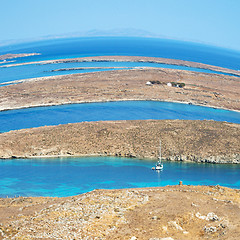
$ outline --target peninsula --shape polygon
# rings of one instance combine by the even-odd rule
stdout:
[[[148,68],[136,69],[128,70],[121,70],[74,74],[68,75],[45,77],[15,81],[18,83],[0,87],[0,111],[5,110],[32,107],[78,103],[91,102],[117,101],[132,100],[155,100],[162,101],[179,102],[230,109],[240,111],[240,105],[239,92],[240,78],[238,77],[219,74],[213,74],[161,68]],[[184,83],[185,86],[181,88],[167,85],[168,82],[180,83]],[[157,84],[146,85],[147,81],[148,82]]]
[[[40,53],[23,53],[15,54],[7,53],[9,54],[0,55],[0,60],[5,60],[19,58],[31,56],[40,55]]]

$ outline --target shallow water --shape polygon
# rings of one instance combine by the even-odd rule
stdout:
[[[143,160],[112,157],[89,157],[79,158],[75,158],[31,159],[0,160],[0,197],[27,196],[56,196],[60,197],[76,195],[96,189],[110,189],[160,186],[173,185],[178,184],[180,180],[185,184],[204,185],[218,185],[234,188],[240,188],[239,172],[240,166],[236,165],[199,164],[193,163],[171,162],[164,162],[164,169],[160,173],[150,169],[156,162]]]
[[[40,107],[24,109],[5,111],[0,112],[0,132],[4,132],[12,130],[50,125],[54,125],[71,123],[88,121],[121,120],[135,120],[158,119],[175,119],[198,120],[202,120],[206,119],[209,120],[224,121],[236,123],[240,123],[240,113],[232,111],[185,104],[177,103],[154,101],[125,101],[121,102],[111,102],[95,103],[75,104],[46,107]]]

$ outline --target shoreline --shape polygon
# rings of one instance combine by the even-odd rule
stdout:
[[[3,109],[0,108],[0,112],[15,110],[19,110],[24,109],[42,107],[48,107],[65,105],[78,104],[95,103],[99,103],[116,102],[135,101],[150,101],[163,102],[176,103],[190,105],[198,106],[216,109],[223,110],[231,111],[236,112],[240,112],[240,110],[226,108],[213,106],[211,105],[207,105],[190,102],[174,101],[175,100],[169,101],[162,99],[127,99],[115,100],[111,99],[113,100],[95,101],[84,101],[76,102],[72,103],[72,102],[61,103],[57,105],[56,104],[36,105],[31,106],[31,105],[24,107],[19,107],[13,108],[15,107]]]
[[[122,101],[130,101],[134,100],[149,101],[147,100],[184,103],[234,111],[240,111],[240,104],[238,92],[240,79],[235,77],[211,74],[196,73],[183,70],[163,69],[134,69],[132,70],[120,70],[86,73],[45,77],[22,80],[16,80],[22,83],[0,87],[0,95],[2,95],[2,100],[0,104],[0,111],[26,108],[31,107],[37,107],[95,102]],[[173,87],[168,87],[167,82],[178,82],[180,81],[185,83],[185,87],[181,88]],[[146,81],[160,81],[160,84],[156,84],[151,86],[147,86]]]
[[[52,126],[46,126],[35,128],[16,130],[11,131],[0,134],[0,159],[20,158],[59,157],[96,156],[114,156],[156,160],[158,156],[158,145],[160,137],[163,144],[162,149],[162,158],[169,161],[184,161],[204,163],[236,164],[240,164],[240,124],[223,122],[192,120],[123,120],[121,121],[105,121],[74,123]]]
[[[238,70],[230,69],[218,66],[211,65],[198,62],[187,61],[185,60],[173,59],[157,57],[132,56],[120,56],[116,55],[118,56],[101,56],[87,57],[69,58],[63,59],[47,60],[31,62],[23,63],[11,64],[3,66],[0,66],[1,67],[9,67],[26,65],[37,64],[43,65],[46,64],[64,63],[73,62],[137,62],[154,63],[165,64],[181,66],[190,67],[215,71],[223,73],[233,74],[239,77],[240,77],[240,74]],[[32,54],[35,55],[40,55],[38,54]]]

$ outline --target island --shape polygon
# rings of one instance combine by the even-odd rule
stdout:
[[[93,102],[117,101],[132,100],[152,100],[178,102],[222,108],[240,111],[239,86],[240,78],[236,76],[231,76],[220,74],[214,74],[181,70],[161,68],[135,68],[133,69],[117,70],[75,74],[45,77],[36,78],[32,79],[18,80],[14,82],[9,82],[10,85],[0,87],[0,93],[1,97],[0,106],[0,111],[5,110],[24,108],[30,107]],[[183,83],[184,87],[176,87],[178,83]],[[176,83],[176,85],[169,86],[169,83]],[[149,82],[157,84],[145,84]]]

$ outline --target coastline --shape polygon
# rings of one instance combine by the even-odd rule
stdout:
[[[240,79],[236,77],[231,76],[211,74],[191,72],[183,70],[163,69],[135,69],[131,70],[119,70],[76,74],[45,77],[23,80],[18,80],[22,83],[0,87],[0,92],[2,99],[0,106],[0,111],[41,106],[49,106],[67,104],[95,102],[142,100],[163,101],[185,103],[237,111],[240,111],[240,102],[238,92]],[[167,82],[185,82],[185,88],[168,87]],[[159,81],[162,83],[149,86],[145,85],[147,81]]]
[[[21,58],[30,56],[41,55],[40,53],[25,53],[13,54],[9,53],[9,54],[0,55],[0,60],[5,60],[10,59]],[[10,62],[6,62],[4,63],[8,63]]]
[[[105,121],[77,123],[53,126],[48,126],[28,129],[16,130],[0,134],[0,158],[4,159],[13,158],[52,157],[56,157],[95,156],[114,156],[156,160],[158,156],[158,146],[160,137],[163,144],[162,149],[162,153],[163,159],[170,161],[184,161],[204,163],[223,163],[240,164],[240,125],[231,123],[223,122],[192,120],[127,120],[122,121]]]
[[[181,66],[191,67],[210,70],[225,73],[231,74],[235,74],[236,76],[240,76],[240,75],[239,71],[212,65],[182,60],[165,58],[155,57],[130,56],[96,56],[94,57],[87,57],[71,58],[52,60],[47,60],[39,61],[24,63],[11,64],[3,66],[0,66],[1,67],[9,67],[26,65],[37,64],[49,64],[60,63],[81,62],[139,62],[152,63],[167,64]],[[36,55],[38,54],[34,54],[32,55]]]
[[[113,100],[97,101],[87,101],[71,102],[67,102],[56,105],[57,104],[52,104],[34,105],[29,105],[24,107],[8,108],[1,110],[0,108],[0,112],[8,111],[12,110],[16,110],[32,108],[39,107],[46,107],[57,106],[74,104],[78,104],[93,103],[98,103],[111,102],[115,102],[134,101],[152,101],[167,102],[183,104],[192,105],[198,106],[211,108],[216,109],[226,110],[236,112],[240,112],[240,110],[226,108],[213,106],[211,105],[206,105],[190,102],[186,102],[170,100],[158,99],[125,99],[117,100],[111,99]]]
[[[240,190],[217,186],[192,186],[179,184],[178,186],[114,190],[95,190],[84,194],[64,198],[34,197],[0,198],[0,239],[21,238],[33,239],[37,238],[80,239],[90,238],[107,239],[156,239],[160,236],[172,239],[199,239],[206,238],[215,239],[219,238],[234,239],[239,237],[239,222]],[[113,121],[80,123],[34,128],[0,133],[0,159],[21,158],[96,156],[119,156],[136,158],[157,159],[159,139],[161,137],[163,158],[170,161],[200,162],[198,163],[240,164],[240,124],[236,124],[224,122],[179,120],[145,120],[143,121]],[[230,110],[240,111],[239,94],[239,81],[232,77],[221,77],[209,75],[188,73],[177,71],[164,71],[131,71],[117,71],[110,73],[96,74],[85,74],[37,79],[19,84],[0,88],[1,100],[0,106],[3,110],[25,108],[39,106],[47,106],[91,102],[141,100],[168,101],[206,106]],[[164,85],[171,80],[178,81],[180,76],[186,84],[186,89],[170,88]],[[146,80],[160,79],[164,84],[160,85],[146,86]]]

